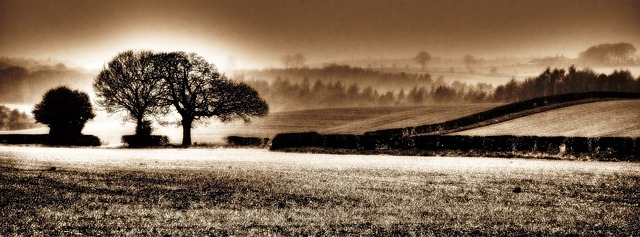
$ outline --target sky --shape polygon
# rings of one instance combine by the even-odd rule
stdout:
[[[576,58],[578,53],[593,45],[604,43],[629,42],[640,48],[640,0],[346,0],[225,0],[221,1],[169,0],[0,0],[0,57],[10,57],[61,60],[73,65],[96,69],[101,67],[120,51],[131,49],[147,49],[159,51],[172,51],[177,50],[197,53],[223,68],[230,57],[237,58],[237,67],[246,68],[279,67],[282,55],[303,53],[310,64],[344,60],[374,58],[408,58],[425,49],[433,56],[458,57],[468,54],[480,57],[518,57],[563,55]]]

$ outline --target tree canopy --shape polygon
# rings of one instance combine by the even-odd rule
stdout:
[[[425,51],[421,51],[414,57],[414,61],[422,66],[422,70],[424,70],[431,59],[431,56]]]
[[[469,72],[473,73],[474,71],[472,67],[473,65],[477,64],[479,60],[474,57],[475,56],[469,55],[465,55],[462,59],[463,64],[464,64]]]
[[[35,121],[31,118],[24,112],[19,111],[18,109],[11,109],[5,106],[0,105],[0,130],[18,130],[31,128],[35,127]]]
[[[45,94],[41,102],[35,105],[33,112],[36,121],[40,123],[50,126],[50,135],[57,137],[71,137],[80,135],[83,128],[86,122],[95,117],[92,106],[89,100],[89,96],[85,93],[77,90],[72,90],[66,87],[60,87],[49,90]]]
[[[191,142],[191,129],[193,122],[205,118],[216,117],[225,122],[240,118],[246,121],[252,116],[262,116],[268,114],[268,105],[258,94],[254,89],[243,83],[233,82],[219,72],[216,67],[197,54],[193,53],[188,54],[184,52],[161,53],[162,63],[158,69],[164,79],[167,99],[182,117],[183,135],[182,146],[189,146]]]
[[[591,47],[584,51],[579,54],[579,58],[586,64],[595,65],[626,64],[635,62],[635,54],[637,50],[632,44],[628,43],[618,43],[614,44],[602,44]]]
[[[95,81],[93,86],[99,99],[97,103],[111,113],[122,111],[126,111],[129,115],[128,119],[136,122],[136,135],[149,135],[151,132],[150,122],[154,116],[166,114],[167,110],[166,90],[164,90],[164,86],[163,77],[157,73],[157,69],[159,62],[158,55],[150,51],[133,51],[129,50],[118,54],[102,69]]]

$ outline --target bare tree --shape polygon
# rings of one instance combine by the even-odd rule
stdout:
[[[286,70],[290,68],[293,67],[294,63],[294,57],[290,55],[285,55],[281,57],[281,61]]]
[[[215,66],[196,54],[189,54],[182,52],[162,53],[162,64],[159,71],[163,76],[168,96],[167,98],[182,117],[183,137],[182,146],[191,146],[191,130],[193,122],[205,118],[216,117],[225,122],[240,118],[246,121],[252,116],[265,116],[268,112],[268,106],[264,100],[259,97],[257,92],[246,84],[233,82],[220,73]]]
[[[300,53],[298,53],[294,55],[293,54],[292,58],[293,63],[292,63],[294,67],[300,68],[304,67],[306,63],[306,59],[304,55]]]
[[[462,60],[463,63],[466,67],[468,71],[468,72],[473,73],[474,71],[472,67],[474,65],[478,63],[478,59],[471,55],[465,55]]]
[[[414,57],[414,61],[422,66],[422,70],[424,70],[431,59],[431,56],[425,51],[421,51]]]
[[[306,62],[306,58],[303,54],[299,53],[298,53],[294,55],[285,55],[281,57],[281,61],[283,65],[286,69],[295,68],[301,68],[305,66]]]
[[[110,113],[125,111],[129,114],[128,119],[132,120],[136,122],[136,135],[150,135],[151,131],[150,122],[153,117],[167,112],[167,103],[165,90],[163,88],[163,78],[156,72],[157,56],[153,53],[149,51],[141,51],[135,52],[130,50],[118,54],[100,72],[93,85],[95,91],[98,97],[98,104],[103,107]]]

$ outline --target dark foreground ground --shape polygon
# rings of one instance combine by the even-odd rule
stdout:
[[[437,235],[602,235],[628,236],[640,234],[640,163],[439,157],[357,156],[282,153],[248,149],[168,149],[154,150],[42,148],[38,147],[0,147],[0,235],[163,235],[182,236],[205,235],[390,235],[398,236]]]

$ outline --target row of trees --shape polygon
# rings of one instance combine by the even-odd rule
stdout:
[[[22,112],[17,109],[11,109],[5,106],[0,105],[0,130],[18,130],[32,128],[34,127],[34,122],[26,113]]]
[[[204,118],[215,117],[223,121],[230,121],[236,119],[241,119],[248,121],[251,116],[265,116],[268,112],[268,105],[253,88],[242,82],[235,82],[218,72],[217,68],[203,58],[194,53],[177,52],[157,53],[149,51],[125,51],[114,57],[100,72],[93,85],[99,99],[97,103],[111,113],[115,112],[124,111],[128,113],[129,119],[136,122],[136,136],[143,138],[149,136],[151,132],[150,121],[160,119],[173,108],[181,115],[181,124],[183,128],[183,146],[189,146],[191,142],[191,128],[193,123]]]
[[[628,43],[618,43],[614,44],[602,44],[593,46],[584,51],[579,54],[579,59],[584,63],[588,65],[616,65],[636,63],[635,55],[637,50],[632,44]]]
[[[432,83],[439,83],[437,79],[432,79],[431,75],[427,73],[384,72],[358,67],[354,67],[346,65],[331,64],[318,68],[307,68],[273,69],[255,70],[247,71],[234,75],[235,78],[243,78],[246,80],[259,80],[272,82],[278,78],[285,78],[289,80],[293,83],[303,83],[306,79],[311,81],[320,80],[326,83],[331,83],[340,82],[344,84],[358,84],[365,87],[370,86],[374,88],[383,88],[387,90],[394,90],[398,91],[404,88],[410,88],[416,86],[426,86],[430,87]]]
[[[336,107],[416,105],[428,103],[457,102],[511,102],[538,97],[569,93],[600,91],[640,92],[640,78],[634,79],[629,70],[617,70],[610,74],[597,74],[591,69],[578,70],[574,65],[566,69],[547,69],[538,76],[519,81],[514,78],[507,83],[495,88],[489,84],[480,83],[475,85],[469,85],[456,81],[447,84],[443,79],[433,80],[426,74],[422,74],[412,87],[378,90],[385,87],[377,87],[366,84],[354,83],[344,83],[338,80],[332,80],[331,74],[327,74],[329,79],[320,78],[314,81],[307,79],[301,81],[278,77],[273,81],[250,79],[245,81],[257,90],[271,104],[282,110]],[[345,67],[346,75],[358,76],[358,69],[368,73],[368,70]],[[409,79],[417,74],[392,74],[397,76],[404,75]]]
[[[516,81],[514,78],[504,85],[497,86],[493,94],[493,100],[496,101],[510,102],[524,100],[538,97],[570,93],[598,91],[635,92],[640,93],[640,76],[636,80],[628,70],[616,70],[610,74],[598,74],[590,69],[577,70],[575,66],[570,66],[568,70],[562,69],[552,69],[548,68],[537,77],[528,78],[523,81]]]
[[[431,56],[425,51],[420,51],[413,59],[414,61],[419,64],[422,68],[422,70],[425,70],[427,65],[431,60]],[[472,67],[477,65],[483,60],[479,59],[478,59],[471,55],[466,55],[462,58],[462,62],[466,67],[469,72],[473,73],[474,71]]]
[[[54,87],[61,85],[74,85],[75,87],[90,88],[93,76],[88,73],[81,72],[77,70],[70,69],[61,65],[54,67],[40,67],[33,69],[20,66],[10,66],[0,69],[0,103],[19,103],[17,104],[27,103],[32,104],[37,102],[45,92]]]
[[[389,90],[380,91],[371,86],[362,86],[358,83],[346,84],[339,82],[330,82],[326,83],[320,79],[313,82],[307,79],[302,82],[293,82],[287,79],[278,78],[270,84],[264,80],[250,80],[244,81],[259,92],[269,104],[282,107],[276,108],[283,110],[292,110],[334,107],[361,107],[390,106],[417,105],[429,102],[483,102],[489,99],[493,87],[488,84],[480,84],[473,86],[458,82],[448,84],[443,82],[437,84],[433,83],[428,86],[415,86],[395,91]]]
[[[290,55],[286,55],[282,56],[281,61],[283,65],[286,69],[293,68],[301,68],[306,66],[306,59],[304,55],[300,53],[296,53],[298,54]]]
[[[636,54],[637,50],[632,44],[622,42],[620,43],[595,45],[580,53],[578,59],[579,62],[586,65],[596,65],[600,66],[607,65],[621,65],[638,63]],[[466,55],[462,57],[462,62],[470,73],[474,72],[472,67],[482,64],[484,60],[470,55]],[[423,71],[424,70],[432,58],[430,54],[425,51],[420,51],[417,55],[413,57],[413,61],[420,65]],[[567,57],[549,57],[533,60],[546,64],[553,63],[557,64],[558,59],[569,61]],[[548,62],[552,60],[555,62]]]

